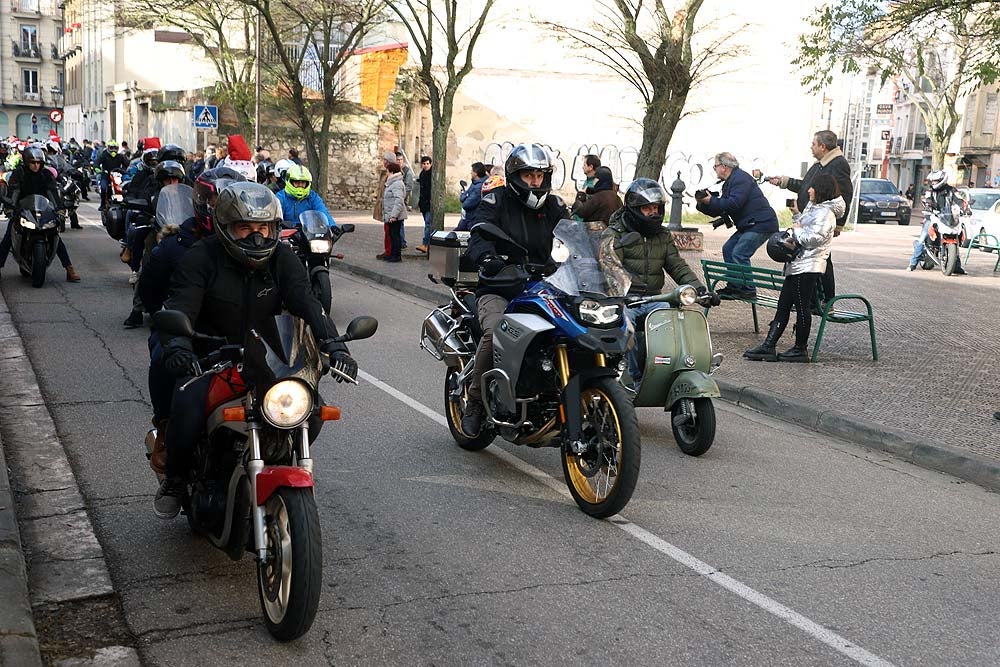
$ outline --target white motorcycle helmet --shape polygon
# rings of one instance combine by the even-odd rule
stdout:
[[[932,190],[937,191],[948,185],[948,174],[945,170],[941,169],[930,172],[927,177],[928,183]]]
[[[296,164],[289,159],[282,159],[277,162],[274,167],[274,173],[278,179],[284,180],[288,170]]]

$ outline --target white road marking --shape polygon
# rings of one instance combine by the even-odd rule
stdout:
[[[798,613],[777,601],[755,590],[628,520],[620,514],[608,519],[612,524],[647,545],[750,603],[797,628],[859,664],[868,667],[894,667],[892,663],[870,652],[840,635]],[[483,452],[497,458],[564,496],[571,499],[570,493],[563,482],[555,479],[542,470],[504,450],[491,447]],[[441,425],[447,427],[446,417],[360,369],[357,376]]]

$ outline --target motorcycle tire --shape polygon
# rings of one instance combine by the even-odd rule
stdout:
[[[40,288],[44,285],[47,266],[47,260],[45,247],[41,244],[36,244],[33,248],[33,254],[31,272],[31,283],[33,288]]]
[[[569,443],[563,443],[562,464],[565,480],[573,498],[583,512],[595,518],[607,518],[620,512],[630,500],[638,479],[641,460],[641,447],[639,427],[634,408],[625,391],[614,378],[601,377],[588,380],[581,390],[582,413],[581,438],[598,449],[590,448],[582,455],[574,454]]]
[[[929,270],[934,269],[936,265],[934,261],[929,257],[925,256],[921,266],[923,270]]]
[[[283,487],[277,490],[265,504],[266,540],[270,559],[264,563],[257,562],[257,586],[262,610],[267,628],[271,635],[281,641],[289,641],[299,638],[308,631],[314,621],[322,588],[322,540],[318,513],[312,489]]]
[[[332,305],[332,291],[329,274],[324,272],[319,272],[313,276],[312,282],[313,292],[320,302],[324,312],[329,317]]]
[[[959,251],[957,245],[958,244],[949,243],[944,245],[942,252],[943,255],[941,265],[942,271],[945,276],[951,276],[957,268]]]
[[[446,417],[451,435],[459,447],[467,451],[479,451],[490,445],[496,437],[495,430],[485,423],[476,437],[470,437],[462,431],[461,424],[464,407],[464,401],[455,401],[451,399],[450,389],[453,377],[460,372],[456,369],[450,367],[446,370],[444,386],[444,396]]]
[[[716,430],[716,416],[712,399],[705,397],[698,398],[684,398],[675,402],[671,409],[671,426],[675,441],[683,453],[695,457],[700,456],[709,450],[714,441]]]

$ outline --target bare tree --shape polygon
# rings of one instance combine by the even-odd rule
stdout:
[[[433,230],[443,229],[445,191],[446,187],[447,141],[453,114],[454,98],[463,80],[473,68],[472,60],[474,49],[495,0],[479,0],[479,15],[466,26],[459,23],[459,0],[390,0],[389,7],[401,20],[410,34],[412,46],[416,49],[420,64],[419,77],[427,89],[432,119],[432,157],[436,166],[432,172],[432,194]],[[462,0],[462,11],[467,11],[473,0]],[[443,52],[443,62],[439,62],[439,52]]]
[[[229,104],[235,113],[240,132],[248,136],[253,127],[255,98],[254,81],[255,53],[253,47],[255,38],[255,11],[238,0],[201,0],[195,4],[187,0],[119,0],[116,6],[116,24],[129,29],[146,29],[167,26],[184,30],[213,64],[219,77],[215,88],[220,101]]]
[[[695,53],[692,48],[696,18],[704,0],[682,0],[671,12],[661,0],[599,0],[599,16],[586,27],[581,28],[550,22],[539,22],[561,38],[582,48],[582,57],[612,70],[637,90],[643,100],[642,142],[636,161],[635,176],[658,179],[673,134],[679,121],[683,118],[688,95],[694,86],[719,73],[714,67],[727,56],[721,47],[734,36],[732,32],[718,35]]]
[[[998,25],[1000,3],[965,0],[950,2],[921,0],[911,3],[876,3],[869,0],[836,0],[823,7],[810,21],[811,32],[800,36],[798,63],[803,71],[802,83],[818,91],[831,82],[834,72],[855,73],[873,66],[881,75],[883,82],[894,77],[900,80],[900,92],[915,105],[926,126],[931,145],[933,170],[941,168],[951,139],[957,130],[961,117],[957,104],[961,98],[973,89],[996,78],[997,49],[994,37],[986,38]]]

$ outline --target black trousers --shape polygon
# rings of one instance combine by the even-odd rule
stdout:
[[[401,256],[401,238],[402,220],[388,223],[389,236],[391,252],[389,256],[394,259],[399,259]]]
[[[801,347],[807,346],[811,327],[811,306],[813,302],[818,282],[822,274],[817,273],[803,273],[805,274],[790,275],[786,277],[778,299],[775,321],[781,323],[783,330],[789,320],[792,307],[796,308],[795,345]]]
[[[834,269],[831,255],[827,260],[827,265],[825,273],[822,275],[821,282],[824,294],[824,300],[828,299],[836,295]]]

